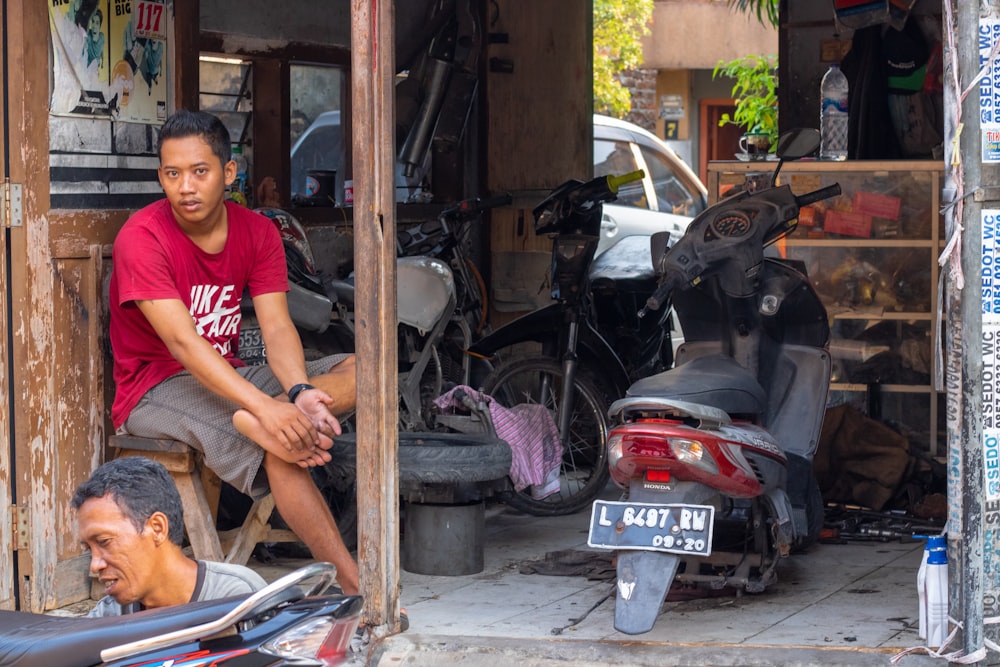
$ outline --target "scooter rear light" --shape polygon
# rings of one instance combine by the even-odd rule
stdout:
[[[286,659],[291,663],[314,664],[324,667],[331,667],[342,664],[359,621],[359,616],[338,619],[328,616],[311,618],[290,628],[279,635],[262,644],[259,652]]]
[[[646,470],[646,480],[650,482],[669,483],[671,480],[671,474],[669,470],[653,469],[651,468]]]
[[[716,474],[720,471],[714,459],[710,453],[700,441],[686,438],[668,438],[670,447],[679,462],[695,466],[711,474]]]

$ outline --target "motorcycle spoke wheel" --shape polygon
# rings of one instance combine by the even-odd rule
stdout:
[[[556,516],[574,513],[590,506],[592,502],[605,488],[609,479],[606,443],[608,427],[607,400],[594,382],[579,369],[574,380],[573,404],[568,438],[563,442],[563,455],[560,473],[560,491],[541,500],[533,499],[529,489],[510,493],[505,501],[510,507],[537,516]],[[540,358],[523,360],[501,365],[485,380],[482,390],[506,407],[526,403],[543,404],[557,421],[558,407],[563,395],[564,373],[560,364],[553,360]]]

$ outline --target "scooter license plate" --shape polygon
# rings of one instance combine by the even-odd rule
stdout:
[[[707,556],[711,554],[713,531],[714,507],[702,505],[636,503],[598,500],[593,503],[588,543],[592,548],[650,550],[684,555]]]

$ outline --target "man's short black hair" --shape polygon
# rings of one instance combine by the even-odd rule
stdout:
[[[226,127],[219,118],[207,112],[180,109],[169,117],[160,130],[157,143],[157,154],[162,159],[161,148],[164,141],[168,139],[175,139],[198,136],[206,141],[223,166],[229,162],[231,158],[230,135]]]
[[[71,501],[72,508],[77,511],[88,500],[109,495],[140,533],[151,515],[161,511],[169,521],[169,540],[179,546],[183,544],[184,530],[182,501],[172,478],[162,464],[140,456],[128,456],[107,462],[96,469],[89,479],[78,486]]]

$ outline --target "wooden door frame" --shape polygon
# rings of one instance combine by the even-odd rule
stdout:
[[[735,106],[735,101],[731,98],[704,98],[699,101],[699,128],[698,173],[703,183],[707,183],[707,166],[710,159],[709,152],[711,143],[709,139],[718,135],[718,126],[709,122],[709,109],[713,107]]]
[[[11,508],[11,519],[3,521],[0,527],[0,578],[0,609],[13,609],[17,607],[18,595],[17,580],[19,579],[16,561],[14,523],[14,481],[16,475],[11,455],[10,439],[9,388],[7,382],[7,372],[0,375],[0,451],[0,501]],[[4,72],[4,88],[0,98],[0,129],[0,153],[3,157],[3,178],[9,178],[10,160],[8,155],[7,130],[7,118],[4,112],[9,80],[7,73],[8,63],[15,60],[7,48],[0,50],[0,71]],[[6,279],[7,269],[7,243],[5,234],[0,234],[0,313],[7,313]],[[5,367],[9,360],[7,353],[7,324],[5,316],[0,316],[0,357]],[[0,20],[6,31],[8,24],[4,5],[0,5]],[[6,518],[9,513],[2,513]]]

